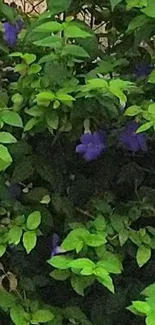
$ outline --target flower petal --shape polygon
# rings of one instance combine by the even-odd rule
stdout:
[[[80,139],[82,144],[86,144],[86,145],[90,143],[92,143],[94,138],[93,139],[93,134],[91,133],[83,133],[85,134],[81,135]]]
[[[80,153],[83,154],[86,152],[87,148],[88,147],[84,144],[79,144],[81,145],[77,145],[76,148],[76,153]]]

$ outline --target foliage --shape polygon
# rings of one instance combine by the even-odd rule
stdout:
[[[154,94],[155,74],[155,62],[154,49],[155,5],[152,0],[97,0],[93,1],[47,0],[47,11],[38,16],[28,16],[18,12],[17,8],[0,3],[0,15],[2,23],[0,37],[0,51],[1,55],[0,70],[1,77],[0,86],[0,219],[0,318],[4,324],[15,325],[45,324],[54,325],[76,324],[87,325],[109,325],[118,324],[155,325],[155,286],[154,282],[155,228],[154,220],[155,210],[154,198],[155,194],[154,147],[155,115],[155,98]],[[87,14],[90,18],[90,22],[81,20]],[[6,22],[9,29],[9,38],[6,34]],[[137,301],[141,292],[143,297]]]

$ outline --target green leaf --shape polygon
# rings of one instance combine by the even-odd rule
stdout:
[[[73,230],[72,230],[64,240],[61,246],[65,251],[70,251],[76,249],[78,244],[80,243],[81,247],[80,248],[82,249],[84,245],[85,239],[88,235],[89,237],[89,231],[84,228],[77,228]],[[82,244],[83,242],[83,246]]]
[[[51,15],[53,15],[53,16],[62,12],[66,11],[69,7],[72,1],[73,0],[59,0],[55,1],[51,0],[48,0],[47,3],[48,3],[48,7],[50,11]]]
[[[97,264],[98,267],[101,267],[107,271],[108,271],[108,273],[120,274],[122,272],[123,266],[122,268],[122,264],[121,262],[117,256],[110,252],[106,251],[102,256],[102,260],[100,260]]]
[[[146,325],[154,325],[155,323],[155,311],[151,311],[148,315],[146,319]]]
[[[51,128],[55,130],[57,130],[59,123],[59,117],[57,112],[55,111],[48,111],[45,116],[47,125]]]
[[[21,94],[17,93],[15,93],[12,97],[11,99],[14,104],[15,105],[20,106],[23,102],[23,96]]]
[[[43,56],[39,61],[39,65],[40,64],[48,62],[51,62],[55,60],[56,58],[57,60],[57,57],[55,53],[51,53],[51,54]]]
[[[101,88],[105,89],[104,88],[108,90],[108,84],[106,80],[99,78],[92,78],[94,79],[89,79],[86,85],[85,87],[84,85],[84,90],[88,91],[100,88],[103,89]]]
[[[0,132],[0,143],[6,143],[7,144],[12,143],[16,143],[17,141],[15,137],[11,134],[7,132]]]
[[[132,303],[132,304],[134,308],[135,309],[139,312],[145,315],[147,315],[150,311],[151,309],[148,303],[147,302],[139,301],[135,301],[133,302]]]
[[[105,218],[101,215],[98,215],[94,222],[93,222],[96,229],[96,230],[100,231],[104,231],[106,228],[106,222]]]
[[[127,5],[128,9],[135,8],[133,7],[141,8],[147,6],[147,1],[149,0],[126,0]]]
[[[62,55],[69,55],[77,57],[89,58],[89,54],[81,47],[77,45],[69,44],[71,45],[66,45],[64,46],[62,51]]]
[[[72,287],[75,291],[77,293],[82,296],[84,296],[84,289],[85,289],[89,286],[93,284],[94,280],[93,277],[89,276],[85,277],[78,276],[73,274],[72,278],[71,279],[71,283]]]
[[[43,91],[45,92],[40,92],[36,97],[37,101],[43,102],[46,101],[53,101],[55,98],[55,94],[51,91]]]
[[[64,29],[64,36],[67,38],[83,38],[92,37],[92,35],[84,30],[80,28],[79,27],[74,25],[71,23],[69,23]],[[64,27],[66,24],[67,23],[64,23]]]
[[[4,254],[6,250],[6,245],[0,244],[0,256],[1,258]]]
[[[25,113],[26,113],[31,116],[36,117],[40,117],[43,113],[43,108],[39,106],[34,106],[29,109],[25,109]]]
[[[28,69],[27,73],[29,74],[27,75],[37,74],[39,71],[40,73],[41,67],[39,64],[32,64]]]
[[[7,19],[8,20],[12,22],[14,22],[15,16],[15,10],[13,8],[2,2],[0,2],[0,10],[1,14],[3,14]]]
[[[19,114],[15,112],[7,110],[5,110],[0,113],[0,117],[4,123],[5,123],[9,125],[17,127],[21,127],[22,129],[23,125],[22,120]]]
[[[148,82],[154,84],[155,84],[155,70],[154,68],[149,76],[148,81]]]
[[[94,273],[98,282],[105,286],[110,291],[113,293],[114,293],[114,287],[113,282],[107,271],[102,268],[96,268],[94,271]]]
[[[70,268],[70,263],[72,262],[72,258],[71,257],[63,256],[56,256],[52,257],[49,261],[48,259],[48,263],[54,267],[55,267],[59,269],[64,270]]]
[[[38,26],[34,29],[34,33],[36,31],[41,32],[45,32],[43,33],[49,32],[47,33],[51,32],[50,33],[54,32],[58,32],[63,30],[63,25],[55,21],[50,21],[52,22],[45,22],[45,23]]]
[[[23,244],[25,248],[27,253],[29,254],[31,251],[36,245],[37,239],[36,232],[34,231],[28,231],[24,233],[23,238]]]
[[[61,48],[62,44],[62,40],[61,37],[54,35],[52,36],[50,36],[40,40],[33,42],[35,45],[43,47],[49,47],[54,49],[58,49]]]
[[[142,111],[141,107],[136,105],[135,105],[128,107],[125,111],[124,115],[127,116],[135,116],[141,113]]]
[[[126,229],[122,229],[119,233],[119,240],[121,248],[124,244],[125,244],[128,239],[129,235],[129,231]]]
[[[28,229],[30,230],[34,230],[38,228],[41,222],[41,215],[39,211],[36,211],[32,213],[28,216],[27,222],[26,224]]]
[[[112,11],[113,11],[116,6],[124,0],[110,0],[111,7]]]
[[[34,126],[37,125],[38,121],[37,118],[31,118],[26,124],[24,127],[24,132],[27,132],[33,129]]]
[[[9,244],[13,244],[18,245],[20,241],[22,234],[22,228],[15,225],[15,226],[12,227],[9,231],[8,236],[9,240]]]
[[[130,32],[136,30],[136,29],[141,27],[146,24],[149,20],[145,15],[141,14],[142,15],[139,15],[133,18],[129,24],[128,27],[127,32]]]
[[[148,112],[153,115],[155,115],[155,103],[151,103],[153,104],[150,104],[148,108]]]
[[[70,276],[70,272],[67,268],[67,270],[61,270],[57,269],[59,270],[54,270],[54,271],[50,273],[50,276],[56,280],[63,281],[69,278]]]
[[[8,150],[5,146],[1,145],[0,146],[0,171],[2,171],[9,167],[12,162],[12,158]]]
[[[101,246],[107,242],[106,238],[107,234],[106,232],[102,233],[90,234],[85,238],[85,243],[89,246],[93,247],[97,247]]]
[[[29,65],[36,61],[36,57],[37,58],[35,54],[30,53],[26,53],[22,55],[22,59],[25,61],[27,65]]]
[[[26,319],[26,315],[28,315],[24,310],[24,309],[21,305],[18,305],[14,306],[14,307],[10,309],[10,315],[11,319],[15,325],[29,325],[29,321],[27,320]]]
[[[2,310],[7,311],[7,310],[15,305],[17,298],[15,296],[8,292],[4,289],[1,286],[0,291],[0,306]]]
[[[140,267],[141,267],[148,262],[148,261],[151,257],[151,251],[150,247],[147,247],[143,245],[141,245],[138,249],[136,257],[137,262],[139,266]]]
[[[27,70],[27,65],[24,63],[19,63],[21,64],[17,64],[14,69],[14,72],[17,72],[21,74],[25,73]]]
[[[68,101],[75,101],[75,98],[70,95],[67,94],[60,91],[56,93],[56,96],[58,100],[63,102]]]
[[[50,321],[54,319],[54,316],[52,312],[46,309],[42,309],[38,310],[36,312],[32,313],[32,320],[31,324],[45,323]]]
[[[154,124],[154,122],[148,122],[144,124],[139,127],[136,131],[136,133],[139,133],[144,132],[151,128]]]
[[[155,296],[155,283],[154,283],[150,285],[144,289],[141,293],[143,295],[148,297]]]
[[[140,10],[144,13],[144,14],[150,17],[155,18],[155,5],[154,1],[150,0],[143,0],[145,4],[143,5],[147,7],[143,9]]]
[[[70,263],[70,267],[73,268],[80,269],[91,268],[93,270],[95,266],[94,262],[87,258],[80,258],[75,260],[74,260]]]

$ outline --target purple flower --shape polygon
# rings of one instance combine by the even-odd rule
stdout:
[[[10,47],[14,47],[16,43],[18,34],[21,30],[23,26],[23,23],[21,19],[17,20],[14,24],[12,24],[8,22],[4,22],[3,25],[4,35],[4,39],[6,42]]]
[[[55,232],[52,237],[52,242],[51,257],[52,257],[58,254],[63,253],[66,251],[64,250],[59,246],[58,247],[59,241],[59,237]]]
[[[146,135],[142,134],[143,133],[136,134],[136,130],[138,129],[139,125],[138,123],[134,122],[129,122],[124,130],[120,136],[119,143],[120,141],[120,144],[127,148],[129,150],[133,152],[136,152],[141,150],[143,151],[147,151],[147,140]]]
[[[148,63],[144,62],[139,62],[141,63],[137,63],[135,67],[134,72],[135,73],[137,77],[143,77],[148,76],[151,72],[153,68],[154,67],[151,67]]]
[[[104,137],[102,133],[103,132],[95,132],[93,133],[86,133],[81,136],[80,141],[81,139],[81,144],[76,146],[76,153],[80,153],[83,157],[85,160],[90,161],[95,160],[105,149]]]

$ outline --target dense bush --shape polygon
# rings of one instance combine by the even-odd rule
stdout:
[[[48,0],[48,10],[37,17],[30,17],[20,13],[14,4],[10,6],[0,3],[1,30],[0,93],[0,256],[0,324],[15,325],[45,324],[54,325],[76,324],[87,325],[132,325],[155,325],[155,280],[154,275],[155,259],[155,148],[154,141],[155,119],[155,96],[154,92],[155,76],[154,32],[155,28],[155,2],[151,0],[91,0],[87,1],[71,0]],[[78,15],[90,17],[90,24],[81,20]]]

